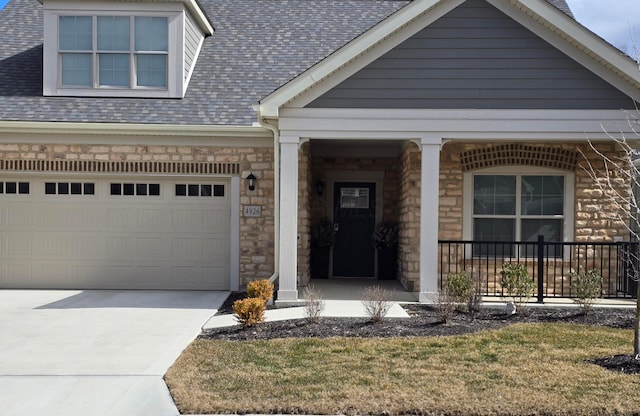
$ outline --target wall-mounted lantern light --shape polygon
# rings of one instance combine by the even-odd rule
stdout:
[[[317,195],[322,196],[324,190],[325,184],[322,180],[318,180],[315,185],[317,193]]]
[[[249,191],[253,191],[255,190],[257,178],[256,177],[253,173],[250,173],[246,178],[247,184]]]

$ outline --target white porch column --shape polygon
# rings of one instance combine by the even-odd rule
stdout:
[[[297,245],[298,223],[298,153],[300,137],[286,137],[280,136],[281,159],[280,180],[280,225],[279,248],[279,288],[277,296],[278,302],[286,302],[297,301]]]
[[[421,183],[420,228],[420,286],[419,301],[425,303],[434,303],[438,290],[438,274],[437,270],[438,252],[439,195],[439,167],[441,139],[432,137],[422,137],[421,142]]]

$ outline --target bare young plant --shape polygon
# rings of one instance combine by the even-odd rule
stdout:
[[[435,296],[433,300],[434,304],[433,305],[437,314],[440,319],[441,323],[446,324],[450,319],[454,311],[456,304],[454,297],[450,294],[447,288],[445,287],[438,292]]]
[[[305,315],[309,323],[318,323],[324,309],[325,305],[322,292],[313,285],[309,285],[303,289],[303,297],[305,301],[304,309]]]
[[[581,150],[582,160],[581,166],[590,178],[603,201],[616,208],[613,212],[609,212],[607,219],[627,229],[633,244],[629,244],[625,254],[627,258],[626,265],[633,280],[638,283],[640,279],[640,260],[637,243],[640,239],[640,161],[639,154],[636,149],[637,143],[640,138],[640,111],[628,114],[627,121],[634,138],[632,139],[623,134],[616,136],[607,132],[606,133],[618,150],[615,156],[605,152],[596,144],[589,142],[590,146],[589,151],[595,154],[595,161]],[[633,353],[636,360],[640,360],[640,284],[636,284],[636,311],[634,327]]]
[[[362,297],[362,302],[366,312],[371,322],[382,322],[387,314],[393,303],[389,300],[390,296],[389,292],[379,286],[375,285],[373,286],[369,286],[364,289]]]
[[[467,300],[467,307],[470,320],[474,320],[481,307],[482,301],[481,281],[479,277],[473,280],[472,287]]]

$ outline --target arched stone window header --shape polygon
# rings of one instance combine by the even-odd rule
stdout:
[[[461,163],[463,171],[468,171],[499,166],[519,165],[551,168],[569,171],[575,171],[578,159],[578,152],[562,148],[537,145],[515,144],[502,144],[485,148],[481,148],[465,151],[461,153]]]

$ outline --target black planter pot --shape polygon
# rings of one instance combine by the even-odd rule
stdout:
[[[378,249],[378,280],[394,280],[397,278],[398,258],[398,249],[396,245],[391,247],[384,247]]]

